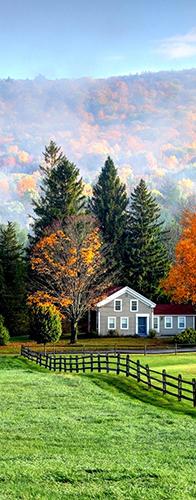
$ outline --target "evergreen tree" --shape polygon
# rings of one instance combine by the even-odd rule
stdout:
[[[162,226],[163,222],[160,222],[160,209],[154,198],[147,188],[144,180],[141,180],[139,184],[131,195],[131,203],[127,233],[126,250],[125,269],[126,283],[138,292],[150,298],[155,300],[159,293],[159,284],[160,280],[165,274],[168,268],[168,260],[166,247],[164,241],[166,237],[166,232],[162,230]]]
[[[127,218],[127,210],[128,200],[125,185],[121,183],[119,176],[117,174],[117,170],[111,158],[108,157],[102,170],[99,176],[97,184],[94,186],[92,199],[90,205],[91,210],[98,220],[102,234],[103,240],[110,248],[110,253],[108,257],[108,265],[110,261],[113,266],[115,262],[119,269],[119,279],[121,279],[121,275],[120,268],[122,260],[122,254],[124,246],[124,240]]]
[[[8,222],[8,225],[0,227],[0,313],[5,317],[5,326],[9,329],[11,336],[26,333],[27,325],[26,294],[25,284],[26,278],[26,266],[23,246],[18,242],[16,230],[14,223]]]
[[[41,188],[41,194],[39,200],[34,202],[34,211],[36,216],[34,220],[33,229],[35,238],[33,238],[33,242],[37,241],[42,236],[45,229],[50,226],[56,221],[62,222],[69,215],[77,214],[81,209],[84,203],[82,179],[79,178],[79,171],[76,166],[67,159],[63,154],[60,148],[52,141],[51,141],[48,147],[45,148],[44,157],[44,165],[40,167],[43,177]]]

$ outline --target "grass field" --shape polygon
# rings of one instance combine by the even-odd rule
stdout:
[[[144,338],[123,337],[119,337],[109,338],[111,337],[88,338],[84,335],[81,335],[76,344],[70,346],[70,336],[68,336],[64,339],[62,339],[54,345],[55,350],[57,351],[73,349],[77,350],[93,349],[91,350],[108,349],[115,349],[119,348],[123,349],[127,349],[132,347],[144,349],[145,345],[149,347],[162,347],[169,346],[173,345],[173,340],[169,338],[158,338],[152,339],[148,337]],[[21,345],[26,345],[34,349],[42,351],[44,350],[44,346],[38,344],[34,341],[28,339],[28,337],[14,337],[16,338],[11,338],[10,343],[6,346],[0,346],[0,354],[20,354]],[[49,351],[53,350],[53,344],[47,344],[47,350]]]
[[[0,360],[1,420],[0,432],[1,454],[0,479],[0,499],[44,500],[63,499],[144,500],[164,499],[173,500],[188,500],[196,497],[196,483],[195,479],[196,457],[195,439],[196,435],[196,411],[187,403],[178,403],[153,391],[146,392],[145,388],[122,376],[98,374],[88,375],[68,375],[51,373],[20,358],[2,356]],[[182,374],[187,370],[192,377],[195,366],[195,356],[153,357],[151,361],[157,368],[165,360],[164,367],[179,371],[180,364]],[[177,364],[177,368],[171,366],[170,359]]]
[[[148,363],[150,367],[156,370],[161,371],[165,368],[169,374],[177,376],[180,374],[182,374],[184,378],[190,380],[195,377],[196,379],[196,353],[192,353],[190,354],[182,354],[174,355],[176,354],[162,355],[131,355],[131,358],[135,360],[139,358],[142,364]]]

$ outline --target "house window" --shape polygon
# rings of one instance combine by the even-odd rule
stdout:
[[[129,325],[128,317],[121,317],[120,320],[120,328],[123,329],[128,329],[128,323]]]
[[[138,309],[138,301],[136,300],[131,300],[130,303],[130,310],[132,311],[136,311],[137,313]]]
[[[111,330],[115,330],[116,328],[116,317],[108,317],[108,329]]]
[[[153,327],[158,333],[159,331],[159,317],[158,316],[154,316],[153,321]]]
[[[118,299],[114,301],[114,311],[122,311],[122,300],[120,299]]]
[[[186,327],[186,317],[180,317],[179,315],[178,320],[178,329],[185,329]]]
[[[171,317],[165,317],[165,328],[168,329],[172,329],[173,327],[173,318]]]

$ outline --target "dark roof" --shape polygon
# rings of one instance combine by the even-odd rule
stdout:
[[[179,304],[172,303],[168,304],[157,304],[154,310],[154,314],[157,315],[196,315],[196,312],[191,304]]]
[[[114,287],[110,287],[106,290],[105,294],[107,294],[107,297],[115,293],[125,287],[121,286],[112,286]]]

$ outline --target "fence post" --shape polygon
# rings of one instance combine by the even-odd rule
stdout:
[[[151,389],[151,382],[150,371],[149,366],[150,365],[146,364],[146,374],[148,385],[148,389]]]
[[[147,351],[146,345],[145,343],[144,348],[144,355],[146,355],[146,349]]]
[[[76,360],[76,373],[80,372],[79,371],[78,364],[78,356],[77,354],[75,358]]]
[[[48,366],[48,356],[46,353],[45,360],[45,368],[49,367]]]
[[[129,353],[126,357],[126,375],[128,378],[129,374]]]
[[[39,365],[42,366],[42,353],[40,353],[39,356]]]
[[[59,370],[61,373],[62,369],[62,355],[60,355],[59,358]]]
[[[85,372],[85,358],[83,353],[82,362],[82,368],[84,374]]]
[[[182,395],[182,377],[180,373],[178,376],[178,401],[181,401]]]
[[[67,365],[66,360],[67,362],[66,357],[65,355],[64,360],[64,372],[67,372]]]
[[[118,353],[117,356],[117,375],[119,375],[120,371],[120,353]]]
[[[53,369],[52,368],[52,359],[50,355],[49,360],[49,370]]]
[[[193,389],[193,406],[196,407],[196,379],[194,378],[192,379]]]
[[[100,358],[100,354],[98,354],[98,372],[101,372],[101,367]]]
[[[140,362],[141,361],[137,360],[137,382],[140,382]]]
[[[166,371],[164,368],[162,371],[162,382],[163,390],[163,394],[166,394],[167,390],[166,389]]]
[[[175,343],[175,356],[177,353],[177,343]]]
[[[107,352],[106,357],[106,370],[108,374],[109,372],[109,357]]]
[[[53,360],[54,358],[54,371],[56,371],[56,357],[55,354]]]
[[[91,372],[93,372],[93,355],[91,352],[90,357],[90,362],[91,368]]]
[[[72,357],[70,354],[70,373],[72,373]]]

